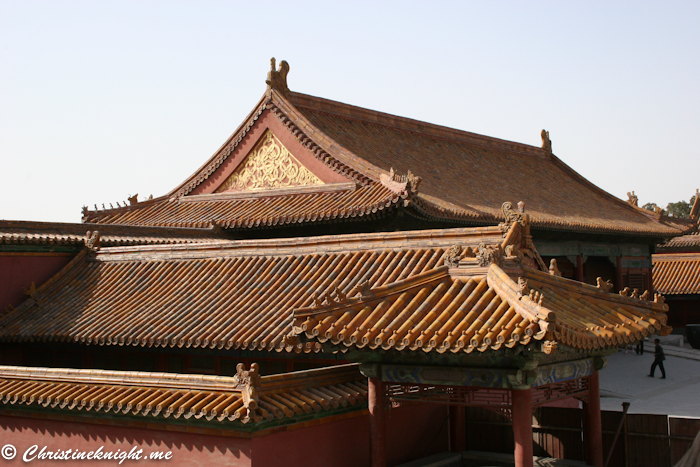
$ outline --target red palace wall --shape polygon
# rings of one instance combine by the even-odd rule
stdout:
[[[125,461],[120,465],[139,465],[257,467],[306,467],[311,466],[336,467],[369,465],[369,424],[367,414],[323,423],[312,422],[300,428],[290,427],[252,438],[242,438],[82,423],[0,416],[0,447],[11,443],[18,451],[13,461],[1,460],[2,465],[23,464],[22,455],[34,444],[52,451],[69,449],[93,452],[103,445],[103,452],[120,450],[129,452],[132,448],[143,449],[143,453],[172,451],[171,460]],[[387,463],[389,467],[448,449],[446,419],[448,411],[446,406],[421,404],[388,410],[387,427]],[[37,458],[30,462],[42,467],[76,465],[88,467],[118,465],[118,461],[88,461],[41,460]]]
[[[252,467],[271,467],[279,465],[295,467],[322,466],[326,467],[359,466],[370,466],[369,451],[369,424],[368,415],[356,417],[315,425],[306,428],[281,432],[253,439],[253,460]],[[448,406],[421,404],[397,408],[387,411],[387,467],[393,466],[436,453],[448,450],[448,425],[445,421],[448,414]]]
[[[37,288],[49,279],[68,263],[74,255],[68,254],[30,254],[24,255],[0,253],[0,311],[4,310],[8,305],[17,306],[28,298],[23,292],[33,281]]]
[[[144,453],[173,451],[171,460],[124,460],[121,466],[138,465],[146,466],[154,465],[205,467],[246,467],[250,466],[250,439],[131,428],[0,416],[1,445],[13,444],[18,452],[12,461],[1,460],[2,465],[26,465],[22,460],[25,451],[33,445],[38,445],[39,449],[45,446],[52,451],[70,449],[84,451],[93,451],[104,445],[103,452],[121,450],[129,451],[134,447],[142,449]],[[102,460],[95,461],[85,460],[41,460],[37,458],[27,464],[46,467],[71,465],[89,467],[118,466],[120,461]]]

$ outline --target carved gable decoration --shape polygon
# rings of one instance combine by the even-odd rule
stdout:
[[[312,185],[321,185],[325,183],[305,167],[290,153],[272,133],[268,130],[262,137],[260,141],[222,185],[217,189],[216,193],[239,191],[268,189]]]

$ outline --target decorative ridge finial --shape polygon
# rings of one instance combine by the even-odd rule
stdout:
[[[696,189],[695,198],[694,202],[691,208],[691,211],[689,217],[691,219],[696,219],[699,217],[700,213],[700,190]]]
[[[552,155],[552,143],[549,136],[549,131],[547,131],[543,129],[541,132],[542,144],[542,148],[545,152],[548,155]]]
[[[417,176],[408,170],[406,175],[400,175],[394,171],[393,166],[388,174],[380,174],[380,180],[383,185],[396,193],[415,193],[418,191],[418,187],[422,179],[421,177]]]
[[[628,203],[634,206],[638,206],[638,198],[634,191],[632,191],[627,193],[628,197]]]
[[[283,60],[280,63],[279,69],[276,69],[276,60],[273,56],[271,59],[271,69],[268,73],[266,83],[268,86],[268,90],[274,89],[284,96],[290,91],[287,85],[287,75],[290,68],[288,63]]]

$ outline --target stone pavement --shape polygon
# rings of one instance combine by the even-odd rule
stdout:
[[[653,335],[645,344],[645,351],[643,355],[636,355],[633,349],[628,352],[621,350],[608,357],[608,366],[600,372],[601,402],[601,410],[622,411],[622,402],[631,402],[629,413],[664,414],[674,416],[700,418],[700,350],[693,349],[686,343],[680,346],[680,336],[673,336],[660,337],[666,357],[664,364],[666,371],[667,379],[660,379],[661,373],[657,367],[655,379],[648,376],[653,359]]]

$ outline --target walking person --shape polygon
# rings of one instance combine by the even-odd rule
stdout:
[[[661,379],[665,379],[666,377],[663,361],[665,360],[665,357],[663,349],[660,345],[660,340],[655,338],[654,342],[655,346],[654,351],[654,361],[651,366],[649,377],[654,377],[655,370],[657,366],[660,368],[662,374]]]

